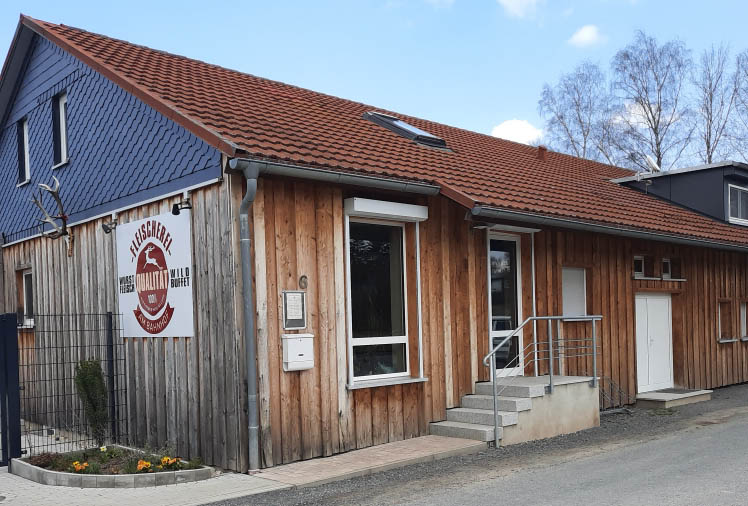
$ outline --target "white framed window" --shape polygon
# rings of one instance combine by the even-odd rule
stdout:
[[[728,186],[728,202],[729,222],[744,225],[748,225],[748,188],[730,184]]]
[[[644,256],[638,255],[634,257],[633,263],[634,277],[637,278],[641,278],[645,276],[645,261]]]
[[[407,291],[405,269],[405,223],[366,218],[350,217],[348,224],[348,242],[347,249],[349,274],[348,279],[353,380],[382,379],[410,375],[406,309]]]
[[[562,312],[563,316],[583,316],[587,315],[586,300],[586,269],[580,268],[562,267]]]
[[[30,170],[29,130],[28,121],[26,117],[18,121],[17,126],[18,158],[18,176],[17,185],[20,186],[28,183],[31,177]]]
[[[663,258],[662,261],[662,271],[661,275],[662,279],[667,280],[671,279],[672,277],[672,267],[671,260],[668,258]]]
[[[744,340],[748,340],[748,304],[745,300],[740,303],[740,337]]]
[[[32,327],[34,323],[33,296],[33,279],[31,271],[26,271],[22,273],[23,287],[23,312],[22,325],[25,327]]]
[[[62,92],[54,97],[52,102],[53,122],[53,131],[54,157],[53,161],[54,167],[67,163],[68,159],[68,139],[67,116],[67,92]]]
[[[424,381],[421,345],[419,222],[428,219],[428,208],[423,206],[358,198],[349,198],[344,201],[345,217],[345,254],[347,305],[348,388],[364,388],[370,385],[418,381]],[[414,266],[407,263],[406,234],[415,233],[415,286],[408,286],[406,272]],[[409,317],[418,317],[418,349],[410,350],[412,336],[408,335]],[[410,357],[415,352],[418,356],[418,377],[411,379]],[[408,315],[409,289],[417,305],[417,315]]]

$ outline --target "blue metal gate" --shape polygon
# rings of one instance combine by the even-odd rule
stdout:
[[[15,313],[0,315],[0,466],[7,466],[10,459],[21,457],[21,431],[19,369],[19,360],[17,318]]]

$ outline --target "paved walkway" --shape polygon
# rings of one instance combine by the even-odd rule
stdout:
[[[64,505],[77,506],[94,505],[99,506],[142,505],[147,504],[156,505],[177,504],[181,506],[199,505],[215,501],[271,491],[291,487],[289,485],[243,474],[228,473],[206,481],[158,487],[123,489],[85,489],[42,485],[8,473],[6,468],[0,468],[0,506],[57,506]]]
[[[274,467],[259,473],[256,476],[286,484],[300,487],[318,485],[334,481],[351,478],[413,464],[432,461],[448,457],[476,453],[487,448],[486,442],[431,435],[371,447],[326,458],[315,459]]]
[[[0,506],[12,505],[55,506],[62,504],[107,506],[161,504],[197,505],[276,490],[322,484],[418,463],[432,461],[452,456],[476,453],[486,448],[486,443],[469,440],[436,436],[427,436],[376,446],[330,457],[309,460],[272,468],[253,475],[229,473],[206,481],[169,486],[131,489],[83,489],[42,485],[8,473],[6,468],[0,468]]]

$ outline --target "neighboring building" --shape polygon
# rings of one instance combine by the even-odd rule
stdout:
[[[27,333],[33,330],[33,312],[49,314],[118,311],[119,298],[143,286],[118,273],[130,245],[105,232],[116,212],[117,227],[189,204],[194,336],[140,337],[126,334],[129,436],[133,445],[174,444],[182,456],[200,456],[207,463],[243,472],[250,467],[253,383],[247,372],[257,365],[260,466],[270,466],[459,427],[467,437],[480,433],[483,423],[429,425],[460,414],[449,409],[478,402],[490,370],[481,363],[491,347],[531,316],[599,316],[597,374],[624,394],[618,402],[630,402],[638,392],[670,387],[709,388],[748,381],[746,310],[748,299],[748,170],[737,163],[637,177],[630,171],[386,111],[79,30],[22,16],[0,80],[0,231],[3,235],[0,305],[5,312],[22,312]],[[568,346],[552,362],[542,358],[548,329],[544,323],[527,327],[496,354],[505,374],[546,374],[551,363],[565,375],[591,376],[595,365],[590,354],[573,355]],[[57,241],[40,235],[32,194],[57,177],[70,233]],[[133,243],[131,263],[141,274],[166,259]],[[161,318],[166,290],[148,277],[148,300]],[[589,323],[569,321],[562,324],[563,335],[591,339]],[[243,240],[242,215],[248,208],[251,244]],[[157,236],[162,227],[154,221],[147,236]],[[281,336],[312,333],[312,340]]]

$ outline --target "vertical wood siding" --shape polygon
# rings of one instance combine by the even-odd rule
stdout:
[[[235,195],[241,193],[229,181],[192,192],[193,211],[192,228],[196,338],[125,338],[129,443],[137,446],[170,447],[184,458],[199,456],[208,464],[239,471],[247,470],[246,417],[246,377],[242,335],[236,324],[235,301],[239,295],[236,280],[240,278],[232,252],[236,241],[233,216]],[[15,268],[29,264],[33,272],[35,313],[40,314],[64,314],[118,312],[115,234],[105,235],[100,225],[105,218],[74,227],[74,250],[72,258],[68,258],[64,241],[37,238],[3,248],[4,278],[4,312],[15,312],[17,308]],[[175,199],[168,199],[119,214],[120,224],[168,212]],[[36,346],[43,345],[44,336],[37,334]],[[105,344],[106,337],[103,331],[98,339]]]

